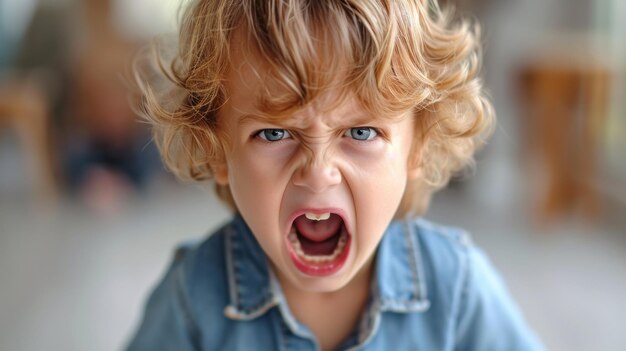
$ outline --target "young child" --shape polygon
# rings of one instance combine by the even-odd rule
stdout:
[[[234,219],[199,245],[180,247],[168,272],[149,299],[142,323],[128,350],[534,350],[542,348],[527,326],[487,259],[462,230],[439,226],[418,218],[425,210],[432,192],[445,184],[453,173],[466,166],[493,124],[491,105],[484,96],[479,79],[478,33],[465,22],[453,23],[435,2],[424,0],[291,0],[241,1],[192,0],[182,20],[178,53],[167,74],[178,90],[161,95],[139,74],[143,95],[142,109],[154,125],[158,144],[168,166],[180,177],[215,180],[218,196],[235,211]]]

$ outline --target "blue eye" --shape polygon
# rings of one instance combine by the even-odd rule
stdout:
[[[370,127],[357,127],[353,128],[350,128],[350,129],[346,131],[345,136],[351,137],[353,139],[361,141],[366,141],[374,139],[378,134],[376,130],[374,128]]]
[[[260,131],[255,135],[266,141],[272,142],[279,141],[281,140],[290,138],[291,136],[287,130],[283,129],[264,129]]]

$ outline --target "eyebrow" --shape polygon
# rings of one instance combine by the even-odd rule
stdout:
[[[276,125],[286,129],[306,129],[305,121],[293,123],[293,119],[288,118],[284,120],[272,120],[262,116],[253,114],[245,114],[240,116],[238,122],[241,124],[249,124],[255,122],[267,123]],[[353,117],[348,114],[342,116],[343,118],[329,126],[331,128],[335,128],[339,125],[356,126],[367,126],[378,120],[375,117],[369,114],[361,112],[358,112],[356,117]],[[346,123],[342,122],[346,121]]]
[[[239,117],[238,123],[244,125],[256,122],[271,124],[279,126],[284,128],[286,129],[291,126],[278,119],[272,120],[266,117],[260,116],[262,115],[250,114],[244,114]]]
[[[253,121],[261,121],[265,120],[263,117],[251,114],[244,114],[240,116],[239,117],[238,122],[241,124],[247,124],[252,122]]]

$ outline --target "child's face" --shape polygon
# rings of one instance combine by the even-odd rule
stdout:
[[[281,281],[290,283],[302,290],[314,292],[328,292],[340,289],[371,264],[375,249],[401,201],[408,178],[416,176],[417,171],[408,169],[408,162],[414,134],[413,120],[408,113],[394,120],[374,119],[362,110],[356,100],[350,100],[330,110],[324,108],[332,97],[327,95],[278,124],[262,119],[255,105],[260,92],[267,88],[263,69],[252,55],[245,55],[234,49],[232,68],[226,84],[229,99],[219,111],[220,126],[228,136],[225,166],[215,168],[215,178],[218,183],[229,186],[238,209],[271,261]]]

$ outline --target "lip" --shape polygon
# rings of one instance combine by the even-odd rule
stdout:
[[[341,269],[344,265],[348,257],[351,250],[351,243],[352,239],[350,226],[346,219],[345,211],[338,208],[305,208],[294,211],[289,218],[285,232],[285,244],[287,247],[291,260],[299,271],[310,276],[327,276],[333,274]],[[321,264],[314,264],[304,261],[294,252],[290,243],[287,237],[293,225],[294,220],[307,212],[319,215],[325,213],[330,213],[338,215],[342,218],[344,226],[348,236],[344,250],[342,252],[334,261]]]

